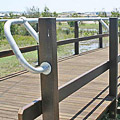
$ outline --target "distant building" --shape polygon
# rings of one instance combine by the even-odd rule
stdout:
[[[6,17],[10,17],[9,15],[11,12],[14,16],[15,15],[19,16],[23,14],[23,12],[10,11],[0,11],[0,18]]]
[[[65,13],[60,13],[62,14],[58,14],[58,17],[62,18],[71,17],[72,15],[73,14]]]
[[[6,15],[4,13],[0,13],[0,18],[2,18]]]

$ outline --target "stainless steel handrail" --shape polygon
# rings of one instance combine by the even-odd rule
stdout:
[[[38,23],[38,18],[28,18],[22,17],[18,19],[10,19],[5,21],[7,21],[4,26],[4,29],[5,35],[13,51],[17,58],[24,67],[28,70],[34,73],[38,73],[49,74],[51,71],[51,65],[49,63],[45,62],[42,63],[40,67],[36,68],[32,66],[26,61],[18,47],[11,33],[10,29],[11,25],[16,24],[23,24],[29,33],[34,37],[37,42],[39,42],[39,38],[37,33],[28,22],[34,23]],[[108,31],[109,29],[109,28],[105,22],[102,20],[107,20],[110,18],[103,18],[97,17],[99,18],[56,18],[57,23],[58,22],[67,21],[99,21],[103,24],[101,25],[104,25],[106,29],[107,28]]]
[[[108,17],[104,18],[98,17],[90,17],[86,18],[88,17],[84,18],[80,17],[81,18],[56,18],[57,23],[58,22],[71,21],[100,21],[102,19],[103,20],[107,20],[108,22],[109,18]],[[27,21],[31,23],[38,23],[38,18],[26,18]],[[0,19],[0,22],[5,22],[11,19]],[[120,20],[120,18],[117,19]],[[17,19],[16,18],[16,20],[17,20]],[[18,22],[18,24],[19,24],[19,23]]]
[[[10,28],[12,24],[16,24],[20,23],[23,24],[24,22],[24,20],[22,19],[16,19],[18,20],[14,19],[13,20],[9,20],[5,23],[4,28],[5,35],[14,53],[19,61],[25,68],[33,73],[37,73],[35,74],[41,73],[46,74],[46,75],[50,73],[51,71],[51,65],[49,63],[45,62],[42,63],[41,66],[40,66],[36,68],[32,66],[26,61],[18,47],[11,33]]]
[[[101,18],[100,22],[107,30],[109,33],[109,27]]]
[[[24,26],[27,30],[33,37],[37,42],[38,43],[39,43],[39,39],[38,34],[32,27],[28,22],[26,18],[27,17],[19,17],[24,20],[23,21]]]

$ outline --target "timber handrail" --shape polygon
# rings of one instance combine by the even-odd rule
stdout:
[[[86,37],[74,38],[63,40],[57,41],[57,46],[65,45],[66,44],[75,43],[76,42],[89,40],[99,38],[107,37],[110,35],[108,34],[97,34],[99,35],[88,36]],[[20,48],[19,48],[22,54],[23,53],[29,52],[33,51],[38,50],[38,45],[34,45],[32,46],[28,46]],[[12,50],[4,50],[6,51],[1,51],[0,54],[0,58],[9,56],[14,55],[14,54]]]
[[[23,53],[29,52],[33,51],[38,50],[38,45],[34,45],[32,46],[28,46],[20,48],[19,48],[22,54]],[[6,57],[14,55],[13,51],[11,50],[4,50],[6,51],[1,51],[0,54],[0,58]]]
[[[58,41],[57,44],[58,46],[72,43],[83,41],[94,39],[98,38],[107,37],[110,35],[108,34],[97,34],[99,35],[88,36],[86,37],[74,38],[63,40]]]
[[[21,52],[15,42],[11,34],[10,30],[10,26],[13,24],[26,24],[24,25],[28,27],[29,30],[30,27],[28,22],[40,22],[39,23],[39,47],[40,53],[38,54],[42,56],[38,59],[40,59],[40,63],[43,63],[45,61],[51,65],[47,64],[47,68],[45,65],[41,66],[42,70],[37,70],[37,73],[43,72],[44,74],[41,74],[41,94],[42,100],[40,99],[34,101],[30,104],[20,109],[18,115],[19,120],[29,120],[34,119],[40,115],[43,114],[43,119],[46,120],[50,119],[51,120],[59,120],[59,102],[63,100],[76,91],[97,77],[108,70],[109,68],[109,96],[113,98],[112,104],[110,106],[110,115],[112,118],[116,118],[117,98],[117,92],[118,66],[118,62],[120,62],[120,56],[118,56],[118,19],[114,18],[110,18],[109,34],[102,34],[102,27],[101,29],[102,23],[108,30],[108,26],[102,20],[104,19],[98,18],[92,18],[88,19],[74,18],[63,19],[49,18],[39,18],[39,21],[37,19],[26,19],[9,20],[5,25],[5,33],[8,40],[14,52],[17,57],[21,62],[23,65],[23,62],[27,69],[28,67],[34,71],[36,71],[36,68],[31,68],[31,65],[29,65],[22,55]],[[57,46],[71,43],[75,43],[75,54],[79,54],[79,41],[88,40],[92,39],[99,38],[100,44],[100,48],[102,48],[102,37],[107,37],[108,35],[110,39],[109,44],[109,61],[107,61],[87,72],[70,81],[64,85],[58,88],[58,78],[57,57]],[[60,41],[56,42],[56,21],[60,22],[61,21],[74,21],[75,23],[75,38],[70,39],[68,40]],[[79,38],[79,34],[78,21],[94,21],[99,21],[99,33],[100,34],[91,36]],[[49,73],[44,73],[49,68],[51,67],[52,65],[52,70],[49,71]],[[28,30],[34,38],[35,38],[34,33]],[[49,74],[48,76],[44,75],[45,74]]]

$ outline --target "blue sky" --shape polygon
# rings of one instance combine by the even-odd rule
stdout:
[[[115,8],[120,8],[120,0],[0,0],[1,1],[0,4],[0,11],[26,11],[27,8],[32,8],[30,7],[35,6],[41,9],[39,10],[42,11],[44,9],[45,5],[49,8],[51,12],[55,11],[59,12],[68,11],[87,12],[96,11],[100,11],[104,10],[107,11],[111,11]]]

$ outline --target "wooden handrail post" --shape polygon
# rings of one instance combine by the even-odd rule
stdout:
[[[38,63],[37,66],[40,66],[40,59],[39,48],[39,44],[37,42],[37,48],[36,46],[38,58],[36,59],[38,59]]]
[[[103,42],[102,38],[103,37],[99,38],[99,48],[102,48],[103,46]],[[99,21],[99,34],[102,34],[102,25]]]
[[[118,19],[116,18],[110,18],[109,34],[109,59],[110,63],[109,78],[109,95],[115,97],[115,99],[113,103],[111,105],[109,110],[110,112],[109,111],[110,115],[110,118],[116,119],[117,113],[117,90],[118,78],[117,80],[118,74]]]
[[[40,46],[39,44],[40,53],[39,51],[40,57],[40,63],[45,62],[47,62],[51,64],[52,70],[50,74],[48,75],[41,74],[41,90],[42,100],[42,104],[43,120],[59,120],[59,105],[58,88],[58,80],[57,63],[57,50],[56,33],[56,18],[39,18],[39,40]]]
[[[78,38],[79,36],[79,30],[78,21],[76,21],[75,24],[75,38]],[[75,42],[75,49],[74,47],[75,51],[75,55],[79,54],[79,42]]]
[[[37,44],[37,48],[36,46],[38,58],[38,64],[36,65],[40,66],[40,58],[39,51],[38,42]],[[36,23],[36,32],[38,32],[38,23]]]

